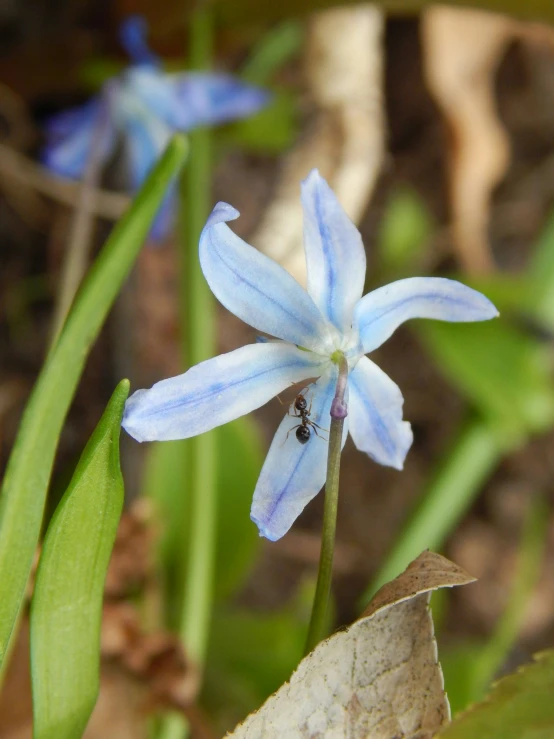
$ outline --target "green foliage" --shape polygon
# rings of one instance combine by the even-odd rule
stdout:
[[[295,97],[286,91],[276,91],[272,102],[253,116],[233,123],[221,132],[218,138],[223,144],[239,147],[248,151],[273,154],[281,152],[292,145],[297,129],[297,117]]]
[[[46,361],[27,405],[9,461],[0,499],[0,573],[1,577],[0,610],[0,662],[4,657],[24,595],[26,584],[39,537],[45,499],[60,432],[90,349],[146,237],[153,219],[162,201],[169,183],[185,159],[187,142],[181,137],[176,137],[145,182],[129,211],[116,227],[90,270],[75,301],[62,332]]]
[[[378,243],[378,250],[380,261],[385,272],[394,272],[396,280],[405,272],[411,272],[417,265],[423,255],[432,231],[433,224],[429,213],[423,201],[414,190],[404,187],[393,192],[388,201],[379,230]]]
[[[289,678],[302,656],[306,634],[309,611],[315,590],[313,582],[306,582],[299,590],[295,599],[278,611],[273,610],[269,613],[229,607],[219,609],[215,614],[212,626],[205,687],[203,699],[211,715],[217,715],[223,724],[219,728],[224,731],[229,729],[250,712],[256,709]]]
[[[300,52],[304,36],[304,25],[296,20],[287,20],[270,29],[262,38],[254,48],[241,70],[241,76],[246,82],[262,86],[267,85],[276,71]]]
[[[422,322],[417,330],[439,366],[451,381],[498,430],[515,441],[526,438],[528,433],[543,431],[551,426],[554,421],[554,389],[551,379],[551,369],[547,349],[533,338],[501,318],[491,321],[472,324],[450,324],[437,321]]]
[[[250,519],[250,510],[253,493],[265,458],[259,431],[255,422],[246,416],[218,429],[219,439],[217,543],[216,558],[216,580],[215,587],[216,597],[221,599],[230,595],[240,587],[251,570],[259,552],[260,538],[256,527]]]
[[[80,739],[95,704],[99,687],[100,635],[104,582],[123,504],[124,490],[119,461],[119,440],[121,420],[130,383],[124,379],[116,389],[82,455],[69,485],[53,516],[47,531],[38,568],[31,610],[31,650],[34,739]]]
[[[543,559],[548,523],[548,510],[543,497],[538,497],[530,506],[524,523],[516,568],[509,598],[504,611],[487,643],[483,645],[465,645],[445,654],[441,653],[441,661],[445,674],[445,684],[454,714],[474,701],[482,699],[494,676],[499,672],[516,640],[532,594],[537,583]]]
[[[479,737],[490,739],[550,739],[554,734],[554,702],[552,698],[554,690],[554,650],[537,655],[535,663],[523,667],[517,672],[502,679],[495,685],[487,698],[458,717],[437,735],[439,739],[472,739]]]
[[[219,456],[217,480],[217,530],[216,541],[215,594],[219,601],[238,589],[253,565],[259,548],[259,537],[255,525],[250,521],[249,514],[254,489],[263,461],[262,447],[255,422],[246,416],[217,429]],[[159,547],[160,562],[165,574],[170,623],[175,624],[180,597],[175,593],[182,568],[186,568],[186,555],[189,545],[189,527],[190,487],[187,474],[188,440],[153,444],[149,452],[143,487],[144,494],[152,500],[159,512],[162,534]]]
[[[425,549],[440,550],[448,535],[472,503],[477,492],[501,458],[506,449],[505,442],[487,423],[478,420],[470,422],[461,431],[453,446],[445,455],[443,463],[439,468],[420,502],[397,538],[382,567],[363,595],[359,605],[362,609],[381,586],[395,577],[416,557]]]

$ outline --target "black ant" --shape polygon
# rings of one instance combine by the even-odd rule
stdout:
[[[311,436],[311,432],[310,427],[312,427],[316,435],[319,437],[318,429],[325,431],[325,430],[309,418],[311,412],[312,402],[310,401],[309,407],[303,394],[301,393],[296,396],[294,403],[294,408],[296,412],[292,416],[301,419],[299,424],[290,429],[285,439],[285,442],[292,430],[297,429],[295,434],[297,439],[300,444],[306,444],[309,440]]]

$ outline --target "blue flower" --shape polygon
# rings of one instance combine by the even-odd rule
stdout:
[[[410,278],[391,283],[362,297],[366,271],[366,259],[361,237],[324,179],[314,169],[302,185],[305,249],[307,265],[307,287],[306,291],[281,266],[241,240],[225,225],[240,214],[227,203],[217,203],[200,238],[200,261],[204,275],[217,298],[229,310],[257,330],[279,339],[248,345],[195,366],[182,375],[156,383],[151,389],[136,391],[127,402],[123,426],[137,441],[181,439],[200,434],[256,409],[292,384],[317,377],[304,391],[312,421],[324,429],[329,428],[331,406],[338,377],[337,357],[344,356],[348,363],[348,415],[345,421],[344,440],[349,432],[356,446],[378,463],[400,469],[413,440],[410,424],[402,420],[403,397],[399,387],[366,356],[386,341],[401,323],[412,318],[430,318],[454,322],[482,321],[495,317],[498,311],[484,295],[455,281],[442,278]],[[308,502],[317,494],[325,482],[328,444],[315,434],[303,445],[292,431],[299,422],[292,409],[284,418],[275,435],[255,490],[251,514],[262,535],[274,541],[284,535]]]
[[[199,126],[212,125],[252,115],[268,104],[272,96],[266,91],[243,83],[230,75],[198,72],[167,74],[162,70],[158,59],[149,49],[145,40],[146,25],[141,17],[131,17],[122,27],[120,39],[134,63],[120,74],[106,83],[98,96],[79,108],[63,112],[48,121],[45,128],[46,142],[42,156],[44,164],[57,175],[77,179],[83,176],[93,148],[102,165],[106,164],[116,151],[116,146],[121,145],[125,165],[127,184],[132,191],[138,189],[166,146],[174,131],[188,131]],[[163,238],[171,224],[171,195],[157,220],[153,234],[154,238]]]

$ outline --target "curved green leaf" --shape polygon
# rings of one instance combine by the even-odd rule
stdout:
[[[77,296],[61,335],[47,359],[27,405],[9,462],[0,498],[0,665],[3,660],[18,615],[39,536],[46,494],[60,432],[89,351],[148,233],[152,221],[164,197],[169,183],[184,160],[186,153],[186,139],[178,136],[173,139],[165,153],[147,179],[130,209],[114,230],[89,272]]]
[[[34,739],[80,739],[96,702],[99,686],[99,649],[104,583],[123,505],[124,490],[119,461],[119,440],[121,419],[130,384],[125,379],[117,387],[82,455],[69,485],[53,516],[47,531],[39,564],[31,607],[31,654]]]
[[[451,724],[438,733],[437,739],[473,739],[482,737],[488,739],[550,739],[554,734],[554,702],[552,698],[554,691],[554,651],[550,651],[537,655],[534,663],[523,667],[517,672],[502,679],[495,685],[487,698],[456,718]]]

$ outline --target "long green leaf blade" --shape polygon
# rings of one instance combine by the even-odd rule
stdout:
[[[130,384],[125,379],[117,387],[83,453],[71,481],[50,522],[43,546],[31,608],[31,653],[34,739],[80,739],[96,702],[99,686],[99,662],[100,632],[104,583],[123,505],[123,482],[119,461],[119,440],[121,419]]]
[[[47,489],[60,432],[89,351],[146,237],[152,221],[165,195],[168,184],[183,162],[186,154],[186,139],[175,137],[145,183],[129,211],[114,230],[91,269],[76,299],[60,337],[47,359],[27,405],[9,462],[0,497],[0,580],[2,587],[0,594],[0,665],[4,658],[24,595],[26,584],[39,536]]]

